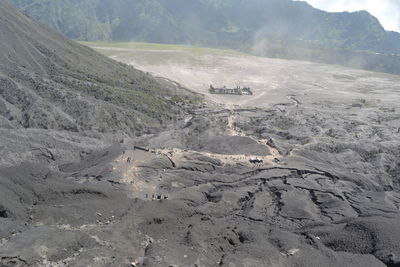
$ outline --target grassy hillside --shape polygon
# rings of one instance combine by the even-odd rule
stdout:
[[[222,46],[234,48],[239,48],[248,43],[256,42],[261,38],[288,40],[304,41],[329,47],[362,50],[369,50],[381,53],[400,53],[400,33],[386,32],[375,17],[364,11],[352,13],[329,13],[315,9],[304,2],[300,2],[288,0],[196,0],[192,1],[178,0],[88,0],[84,1],[72,0],[10,0],[10,2],[25,12],[47,24],[71,38],[88,41],[100,40],[107,41],[140,41],[162,43],[189,44],[203,46]]]

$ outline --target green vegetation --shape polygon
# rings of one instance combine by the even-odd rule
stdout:
[[[233,54],[239,54],[240,52],[236,50],[230,49],[222,49],[206,47],[203,47],[188,45],[153,43],[137,42],[90,42],[83,41],[79,42],[90,47],[101,47],[106,48],[106,47],[127,49],[134,50],[142,50],[142,52],[148,50],[153,50],[166,51],[175,52],[173,51],[182,52],[186,52],[191,54],[200,55],[207,55],[211,54],[222,53],[226,54],[227,52]]]
[[[140,41],[156,43],[187,44],[202,46],[219,46],[235,48],[239,48],[250,42],[256,42],[261,39],[304,41],[331,47],[361,50],[370,50],[382,53],[400,53],[400,34],[385,31],[376,18],[364,11],[352,13],[329,13],[315,9],[304,2],[299,2],[288,0],[195,0],[191,1],[181,0],[87,0],[83,1],[75,0],[10,0],[12,4],[34,17],[72,38],[84,41]]]
[[[400,54],[400,34],[385,31],[377,19],[365,11],[350,13],[330,13],[315,9],[304,2],[288,0],[189,0],[84,0],[9,0],[18,8],[72,38],[83,41],[96,41],[137,42],[133,48],[130,43],[117,43],[122,48],[142,49],[146,47],[179,51],[192,49],[199,53],[206,51],[193,46],[221,47],[241,50],[253,54],[284,58],[307,60],[399,74],[400,60],[399,56],[385,56],[358,51],[370,51],[382,54]],[[193,47],[169,46],[163,44],[187,44]],[[142,44],[139,42],[164,43],[157,45]]]
[[[159,44],[150,43],[122,42],[79,42],[94,49],[103,54],[114,58],[115,56],[119,60],[125,63],[130,64],[137,62],[142,62],[152,65],[165,64],[171,60],[181,62],[190,62],[192,66],[198,65],[199,66],[204,66],[204,61],[200,58],[203,56],[221,55],[228,56],[239,56],[244,54],[236,50],[226,49],[206,48],[183,45]]]

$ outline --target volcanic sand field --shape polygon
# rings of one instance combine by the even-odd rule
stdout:
[[[367,99],[373,101],[398,102],[400,97],[398,93],[400,80],[398,76],[363,71],[336,66],[319,64],[301,61],[293,61],[252,56],[231,50],[226,50],[186,46],[138,43],[83,43],[112,58],[134,66],[146,72],[175,81],[192,90],[206,95],[213,101],[224,104],[264,108],[282,102],[288,102],[287,96],[294,96],[304,104],[316,101],[322,102],[326,101],[344,104],[356,103],[360,99]],[[254,91],[254,96],[231,96],[211,95],[208,91],[210,85],[217,87],[225,86],[229,88],[240,86],[249,86]]]

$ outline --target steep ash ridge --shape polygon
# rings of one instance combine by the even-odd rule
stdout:
[[[18,12],[4,1],[0,2],[0,37],[2,41],[0,45],[1,52],[0,57],[0,106],[1,124],[11,127],[38,128],[47,129],[66,130],[74,132],[94,130],[100,132],[110,131],[119,132],[132,136],[165,126],[167,122],[173,121],[183,110],[183,106],[195,99],[182,89],[178,97],[176,87],[166,82],[158,82],[154,78],[131,67],[113,61],[64,37],[43,25]]]

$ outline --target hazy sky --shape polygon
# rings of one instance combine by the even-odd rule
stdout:
[[[381,23],[386,30],[396,31],[400,32],[400,0],[306,0],[309,4],[317,8],[332,12],[341,11],[351,11],[366,10],[373,15],[378,18]]]

